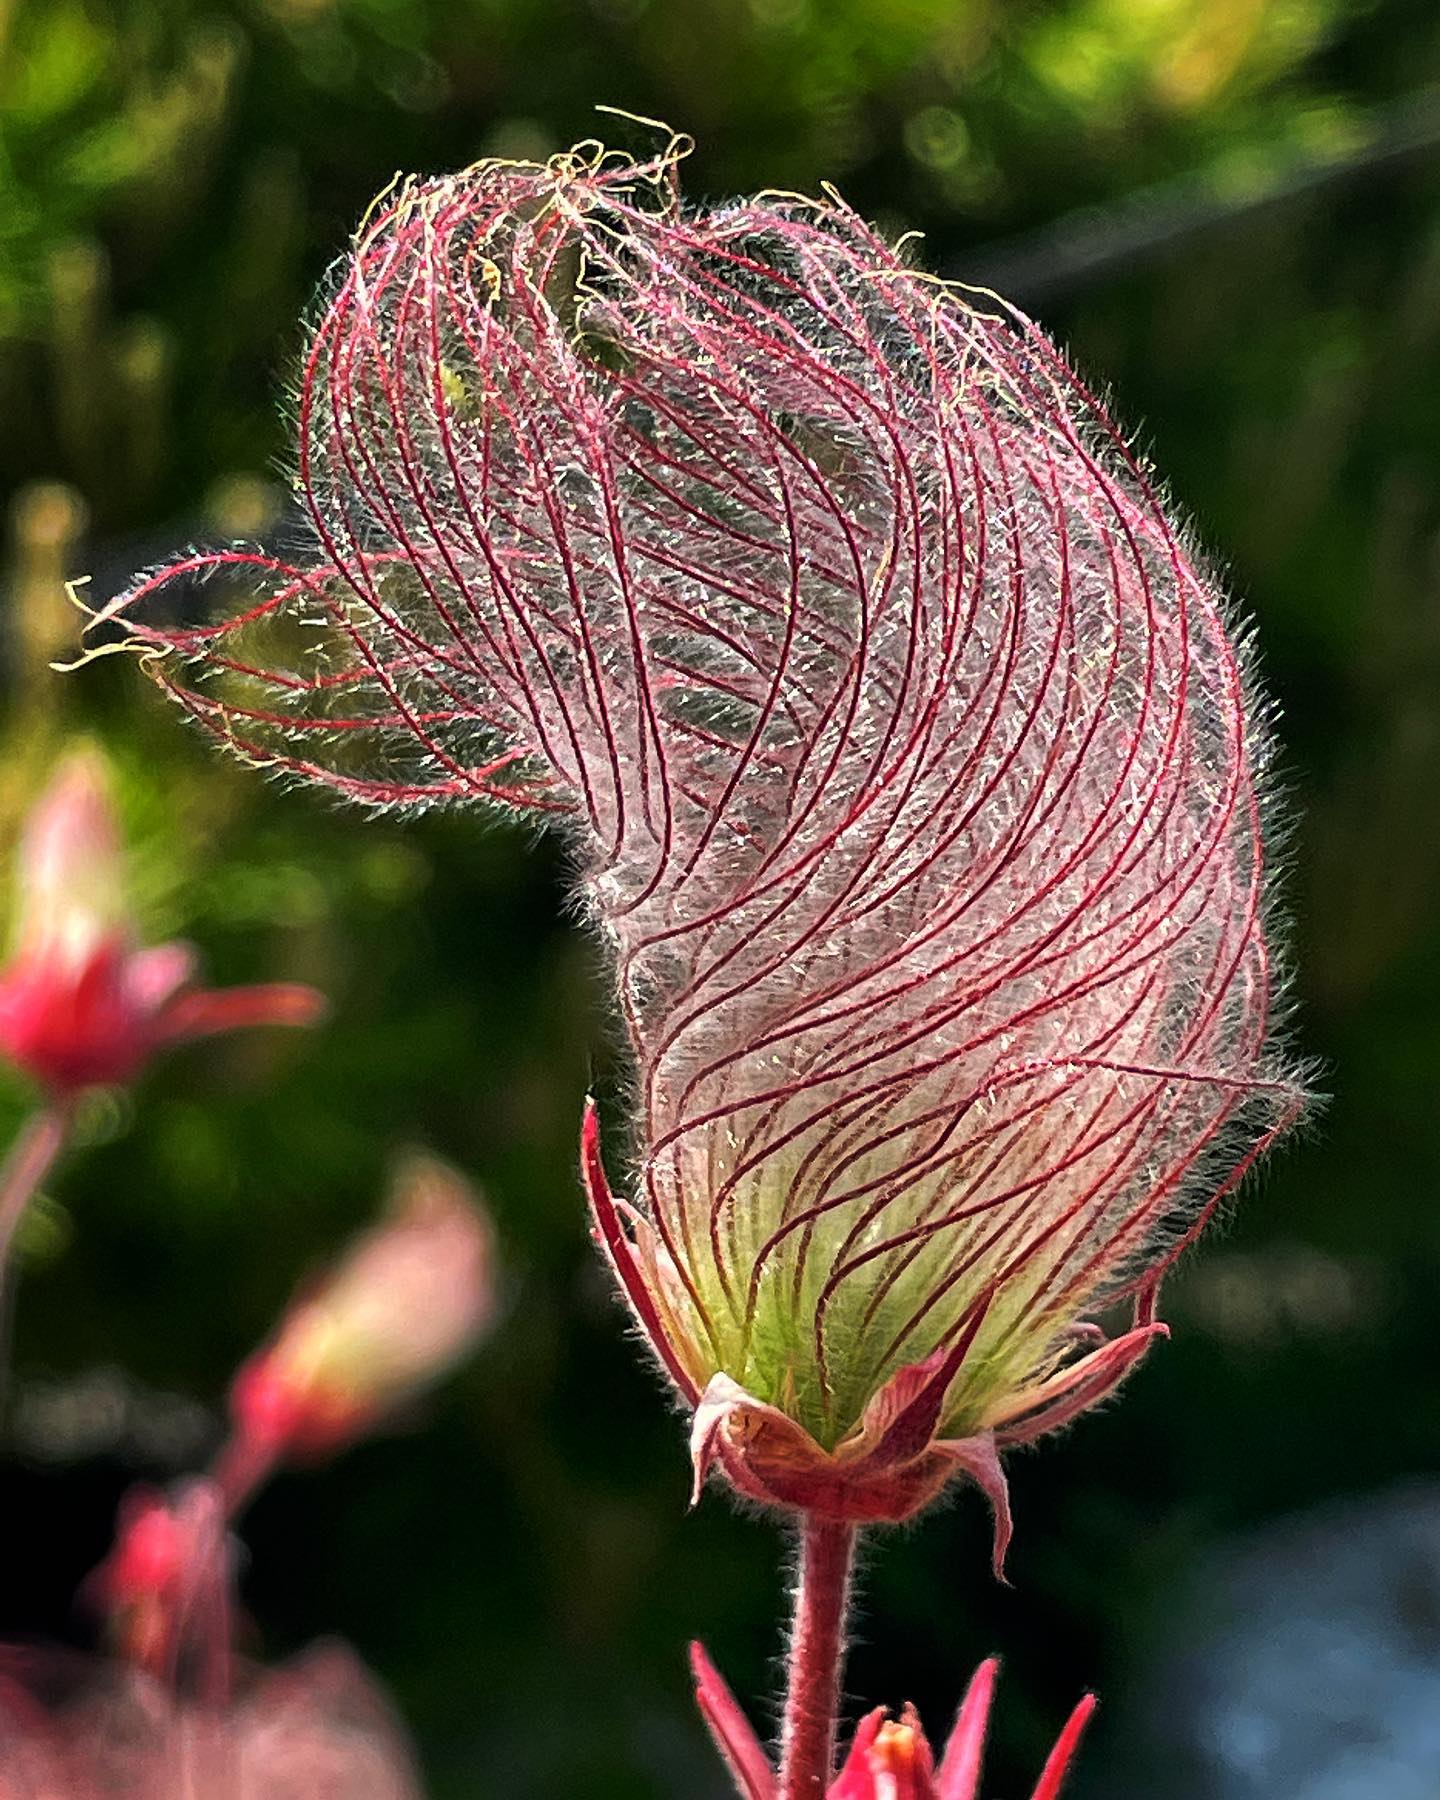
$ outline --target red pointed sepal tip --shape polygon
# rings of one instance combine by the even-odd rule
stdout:
[[[660,1305],[645,1278],[635,1241],[622,1220],[621,1205],[610,1190],[602,1159],[598,1112],[593,1097],[586,1097],[581,1134],[581,1170],[594,1223],[596,1238],[647,1342],[687,1402],[693,1406],[702,1398],[672,1338]],[[626,1209],[634,1220],[633,1209]]]
[[[690,1645],[690,1661],[697,1703],[714,1740],[735,1781],[744,1800],[776,1800],[778,1792],[775,1775],[758,1737],[703,1647],[697,1640]]]
[[[976,1800],[977,1796],[991,1709],[1000,1666],[997,1658],[989,1658],[978,1667],[965,1694],[947,1745],[937,1781],[938,1800]]]
[[[1097,1696],[1088,1693],[1075,1708],[1048,1759],[1031,1800],[1057,1800],[1070,1769],[1078,1746],[1098,1702]]]

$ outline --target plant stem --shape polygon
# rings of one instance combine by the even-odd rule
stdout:
[[[53,1106],[40,1109],[29,1118],[16,1138],[0,1171],[0,1277],[4,1272],[14,1237],[28,1205],[62,1150],[69,1129],[70,1115],[66,1107]]]
[[[272,1473],[278,1459],[274,1448],[242,1433],[228,1438],[212,1464],[210,1478],[219,1493],[226,1520],[233,1521]]]
[[[800,1566],[790,1651],[789,1684],[783,1721],[779,1800],[823,1800],[833,1774],[841,1676],[846,1644],[846,1624],[856,1537],[855,1527],[807,1516],[802,1527]]]

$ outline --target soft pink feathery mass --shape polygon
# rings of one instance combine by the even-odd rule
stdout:
[[[610,1248],[666,1368],[692,1402],[713,1382],[793,1418],[828,1454],[898,1371],[940,1356],[946,1386],[934,1428],[965,1438],[1059,1420],[1106,1384],[1064,1375],[1095,1307],[1149,1290],[1296,1100],[1266,1045],[1273,983],[1264,930],[1258,736],[1225,607],[1103,409],[1036,326],[999,302],[928,280],[842,204],[775,195],[699,213],[679,207],[673,156],[643,166],[580,150],[544,168],[488,163],[452,178],[408,184],[376,204],[316,324],[300,382],[298,480],[308,546],[291,559],[240,551],[184,559],[143,582],[113,607],[185,707],[249,755],[379,804],[478,799],[566,820],[634,1052],[635,1195]]]
[[[421,1800],[412,1759],[389,1707],[361,1667],[342,1645],[314,1647],[280,1670],[247,1674],[240,1691],[224,1709],[182,1702],[143,1671],[102,1660],[65,1662],[17,1652],[0,1654],[0,1800],[342,1800]]]

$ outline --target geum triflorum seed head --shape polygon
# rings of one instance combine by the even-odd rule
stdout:
[[[1266,1044],[1272,982],[1263,929],[1257,733],[1224,607],[1102,409],[1029,320],[919,275],[842,204],[773,197],[696,214],[679,208],[673,153],[641,167],[581,149],[545,168],[492,163],[388,195],[364,225],[315,328],[300,383],[297,493],[313,539],[306,556],[195,555],[145,580],[114,606],[173,694],[244,753],[379,805],[473,798],[566,821],[591,917],[607,944],[634,1060],[633,1199],[611,1200],[591,1118],[584,1156],[601,1237],[657,1355],[696,1414],[695,1458],[757,1498],[850,1518],[903,1518],[965,1467],[1004,1505],[997,1450],[1062,1422],[1109,1390],[1151,1341],[1157,1280],[1297,1101]],[[1134,1328],[1106,1343],[1090,1315],[1129,1297]]]

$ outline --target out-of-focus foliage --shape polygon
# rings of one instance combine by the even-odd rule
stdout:
[[[599,1015],[591,946],[567,918],[563,857],[460,814],[369,821],[216,761],[119,657],[63,678],[45,668],[75,645],[61,577],[88,571],[99,595],[179,541],[264,535],[278,514],[286,432],[276,409],[310,292],[367,202],[397,168],[443,169],[485,153],[540,154],[593,131],[643,143],[643,130],[591,112],[598,99],[694,132],[693,193],[836,182],[894,229],[922,228],[932,264],[1013,287],[1117,396],[1254,612],[1287,753],[1302,1037],[1335,1097],[1312,1142],[1289,1152],[1173,1287],[1176,1334],[1113,1411],[1016,1465],[1013,1592],[989,1584],[982,1510],[966,1501],[876,1554],[853,1691],[877,1702],[915,1698],[939,1734],[961,1672],[994,1647],[1010,1659],[994,1785],[1013,1791],[1082,1684],[1105,1690],[1094,1768],[1134,1667],[1164,1635],[1168,1594],[1220,1535],[1435,1464],[1440,1445],[1433,1321],[1440,1276],[1440,908],[1440,423],[1440,18],[1420,0],[225,0],[221,5],[15,0],[0,12],[0,470],[8,492],[0,821],[6,839],[68,734],[98,735],[118,763],[147,936],[193,936],[215,982],[297,977],[327,989],[335,1012],[322,1031],[189,1048],[124,1100],[97,1100],[31,1228],[8,1393],[0,1632],[84,1633],[68,1595],[105,1549],[124,1482],[195,1464],[217,1430],[226,1380],[295,1284],[364,1214],[393,1148],[424,1141],[480,1179],[493,1199],[509,1285],[502,1326],[416,1434],[365,1446],[332,1471],[281,1479],[253,1512],[248,1601],[274,1653],[336,1628],[392,1683],[419,1736],[436,1799],[718,1793],[688,1700],[681,1646],[699,1630],[746,1702],[772,1687],[777,1556],[769,1533],[709,1500],[689,1518],[680,1431],[630,1347],[583,1235],[574,1139],[586,1080],[617,1080],[615,1029]],[[18,1082],[0,1094],[7,1133],[25,1104]]]
[[[597,127],[596,101],[662,117],[698,137],[700,183],[716,192],[840,180],[854,199],[892,223],[948,235],[1010,230],[1169,176],[1197,172],[1217,193],[1249,194],[1299,167],[1353,153],[1374,129],[1363,87],[1346,78],[1338,58],[1367,22],[1339,0],[1083,0],[1043,5],[1001,0],[318,0],[114,0],[12,0],[0,20],[0,400],[8,421],[0,467],[16,478],[43,463],[83,482],[108,525],[160,506],[172,486],[263,460],[272,440],[254,396],[295,344],[296,301],[373,192],[398,168],[454,166],[481,154],[542,155]]]

